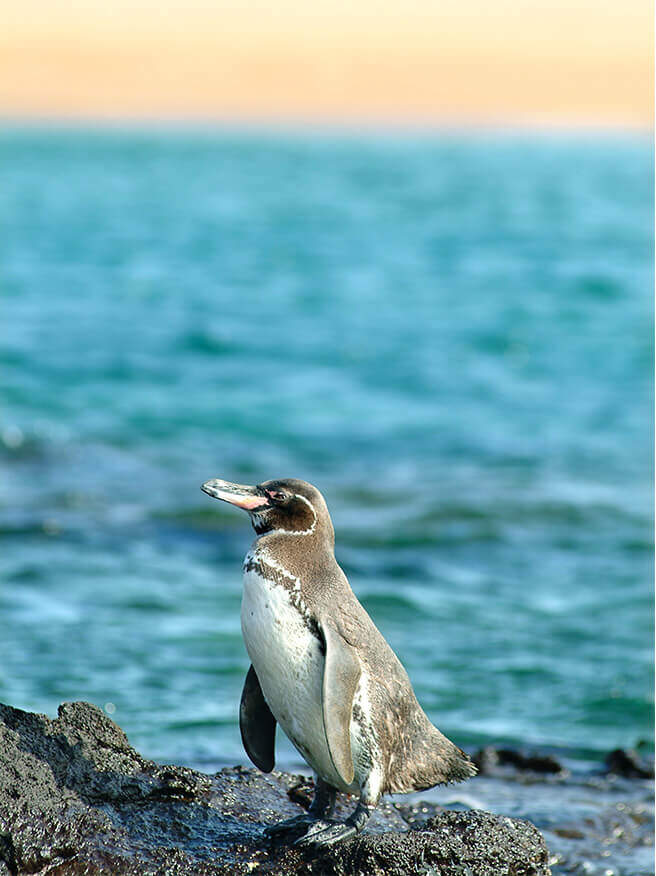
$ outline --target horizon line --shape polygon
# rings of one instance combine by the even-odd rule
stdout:
[[[654,120],[642,121],[631,119],[555,116],[546,119],[538,114],[532,117],[502,116],[453,115],[435,116],[371,115],[360,117],[349,115],[259,114],[223,115],[208,113],[178,114],[136,113],[92,113],[82,112],[60,113],[26,113],[4,112],[0,106],[0,123],[11,127],[40,128],[52,127],[59,128],[137,129],[228,130],[331,133],[436,133],[470,133],[601,134],[654,135]]]

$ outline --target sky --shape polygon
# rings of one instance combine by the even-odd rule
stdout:
[[[16,118],[312,121],[489,124],[650,128],[653,117],[653,20],[650,0],[375,0],[81,0],[17,0],[0,8],[0,116]]]

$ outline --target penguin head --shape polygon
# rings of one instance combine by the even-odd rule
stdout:
[[[270,480],[254,486],[241,485],[218,479],[212,479],[203,484],[201,489],[210,496],[227,502],[248,512],[254,529],[259,536],[274,532],[279,534],[300,535],[322,535],[335,539],[327,507],[322,495],[314,486],[301,480],[290,478]]]

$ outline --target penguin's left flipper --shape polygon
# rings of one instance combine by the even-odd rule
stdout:
[[[260,684],[254,669],[251,664],[246,677],[240,703],[239,720],[241,735],[244,747],[251,761],[261,770],[266,773],[272,772],[275,761],[275,739],[276,721],[264,698]]]
[[[361,675],[361,665],[354,648],[344,639],[331,617],[321,622],[321,630],[326,647],[322,694],[322,707],[326,739],[332,762],[337,773],[346,785],[350,785],[354,778],[354,767],[351,749],[350,727],[354,695]]]

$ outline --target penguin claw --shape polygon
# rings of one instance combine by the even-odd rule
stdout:
[[[310,828],[306,833],[295,841],[294,845],[301,847],[329,847],[350,837],[355,835],[358,831],[354,826],[347,823],[318,821],[315,826]]]

